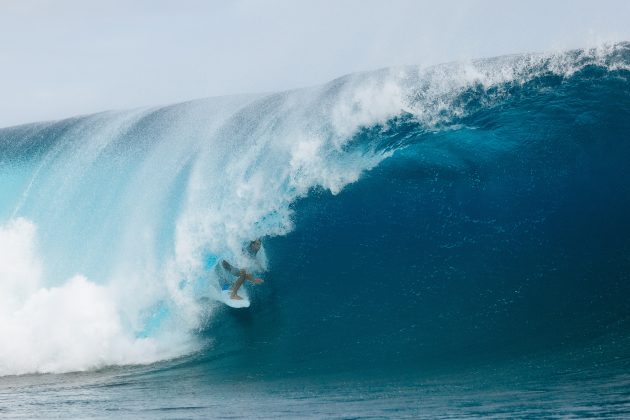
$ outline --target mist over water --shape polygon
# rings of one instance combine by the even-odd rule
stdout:
[[[72,324],[56,318],[55,308],[67,300],[77,303],[71,316],[87,324],[76,331],[88,330],[97,336],[93,343],[67,329],[68,339],[85,343],[80,357],[65,357],[57,346],[57,333],[38,335],[42,351],[19,368],[14,360],[7,360],[5,373],[80,370],[121,363],[144,363],[190,353],[202,345],[194,333],[208,316],[208,305],[199,306],[198,280],[203,277],[207,296],[216,297],[217,283],[207,259],[227,258],[239,266],[242,262],[241,248],[251,238],[283,234],[291,230],[291,201],[318,185],[337,193],[346,184],[357,180],[362,171],[374,166],[387,155],[363,149],[343,150],[353,131],[368,120],[387,120],[395,110],[386,107],[397,99],[381,93],[390,88],[385,75],[375,75],[347,93],[326,87],[259,97],[234,97],[204,100],[164,108],[124,113],[107,113],[65,121],[7,129],[3,133],[3,172],[9,188],[4,190],[2,205],[4,242],[25,269],[15,275],[29,280],[33,286],[22,293],[23,284],[7,269],[7,297],[15,300],[9,315],[28,309],[30,300],[40,293],[58,296],[34,323],[44,330],[61,324],[65,330]],[[81,311],[92,311],[94,304],[105,304],[100,317],[83,317]],[[6,319],[7,330],[31,331],[30,325],[15,326],[13,316]],[[19,359],[28,339],[9,354]],[[373,110],[373,99],[384,96],[386,104]],[[365,103],[352,95],[366,95]],[[99,335],[104,326],[112,334]],[[159,326],[151,319],[159,315]],[[150,322],[151,337],[145,332]]]

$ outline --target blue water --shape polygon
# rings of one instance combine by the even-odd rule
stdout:
[[[630,45],[623,44],[549,55],[520,55],[423,69],[412,67],[346,76],[319,87],[269,95],[211,99],[155,109],[103,114],[0,130],[0,238],[10,259],[0,260],[0,331],[10,344],[0,354],[0,414],[9,416],[268,417],[412,418],[461,417],[630,417],[630,164]],[[214,267],[220,258],[241,262],[243,244],[257,236],[263,239],[264,286],[245,286],[253,305],[236,311],[216,301],[223,282]]]

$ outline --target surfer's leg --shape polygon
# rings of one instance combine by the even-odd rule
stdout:
[[[240,275],[242,270],[239,269],[235,267],[225,260],[222,260],[221,264],[226,271],[236,276],[238,276]]]
[[[230,297],[233,299],[238,300],[242,300],[242,299],[237,293],[240,288],[248,276],[247,272],[245,270],[241,270],[237,279],[233,285],[231,289],[231,292]]]

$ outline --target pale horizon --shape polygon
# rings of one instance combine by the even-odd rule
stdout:
[[[320,84],[349,73],[403,65],[429,66],[445,62],[518,53],[564,50],[630,40],[630,3],[616,0],[594,3],[583,1],[513,3],[496,1],[444,2],[437,3],[402,0],[389,2],[355,1],[292,2],[284,0],[261,2],[246,0],[227,2],[182,1],[92,2],[88,4],[74,0],[4,1],[0,6],[0,36],[3,40],[3,65],[0,69],[0,127],[111,110],[163,105],[207,97],[279,91]]]

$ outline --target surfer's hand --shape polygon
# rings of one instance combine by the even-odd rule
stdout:
[[[260,284],[264,282],[264,280],[260,278],[254,278],[252,281],[252,283],[256,284]]]

